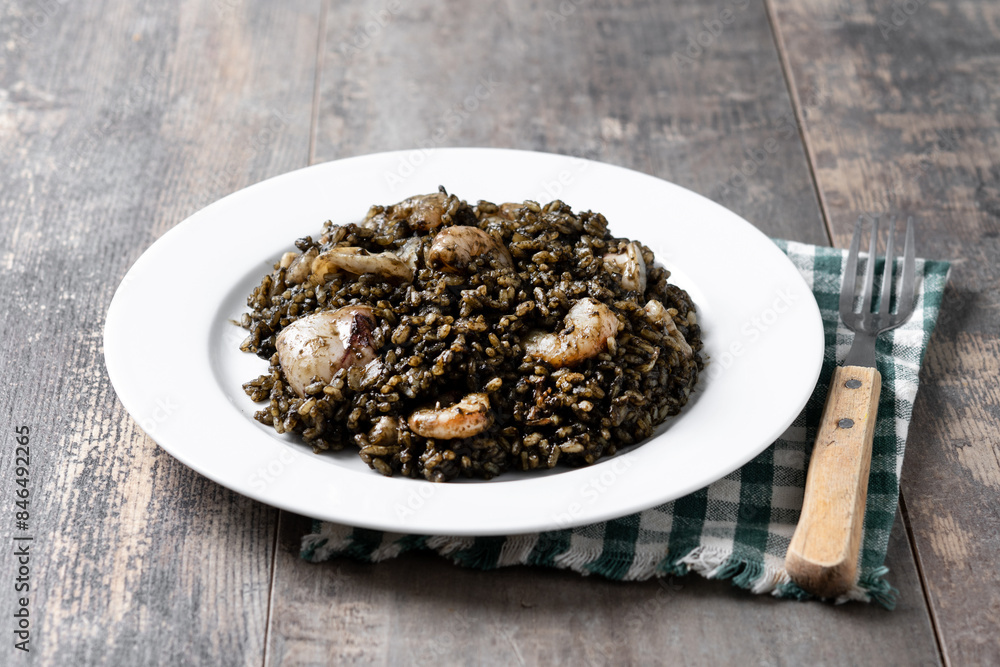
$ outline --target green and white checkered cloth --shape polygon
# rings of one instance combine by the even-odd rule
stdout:
[[[313,532],[303,538],[301,556],[315,562],[345,556],[369,562],[381,561],[414,549],[433,550],[463,566],[488,569],[517,564],[565,568],[618,580],[636,580],[695,572],[711,579],[730,579],[736,586],[780,597],[802,599],[811,597],[791,582],[783,567],[786,550],[799,517],[808,459],[834,366],[845,357],[854,335],[841,324],[838,314],[839,294],[847,253],[843,250],[780,240],[775,242],[788,255],[813,291],[823,318],[826,346],[823,369],[817,387],[804,410],[780,438],[751,462],[707,487],[682,498],[637,514],[583,527],[507,537],[457,537],[404,535],[314,521]],[[914,312],[907,324],[878,338],[877,363],[883,382],[874,441],[858,583],[843,599],[874,600],[891,609],[896,593],[886,580],[884,562],[897,505],[905,442],[918,385],[918,371],[936,322],[949,268],[947,261],[917,260],[918,296]]]

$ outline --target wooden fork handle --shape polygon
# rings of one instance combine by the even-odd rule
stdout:
[[[848,591],[857,579],[858,558],[865,512],[874,431],[882,378],[875,368],[855,366],[835,368],[809,466],[801,515],[786,555],[785,567],[792,579],[803,589],[821,597],[835,597]]]

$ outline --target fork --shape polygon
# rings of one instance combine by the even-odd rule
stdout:
[[[914,233],[912,216],[907,222],[897,312],[890,313],[893,277],[893,244],[895,216],[890,221],[878,311],[872,312],[878,229],[878,217],[873,219],[859,312],[854,311],[856,281],[863,221],[859,218],[852,239],[839,301],[840,317],[855,336],[843,366],[835,368],[809,465],[801,515],[786,554],[785,567],[791,578],[802,588],[821,597],[835,597],[846,593],[857,580],[858,559],[865,511],[874,432],[882,378],[876,368],[875,345],[878,335],[901,325],[911,316],[914,305],[915,278]]]

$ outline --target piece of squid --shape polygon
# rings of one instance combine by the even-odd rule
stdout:
[[[642,295],[645,291],[647,282],[646,275],[646,266],[639,245],[635,242],[629,242],[621,252],[607,254],[603,256],[605,268],[616,275],[620,275],[620,283],[626,290],[635,291]]]
[[[421,238],[413,237],[406,240],[402,246],[394,253],[410,268],[414,275],[418,272],[419,264],[420,250],[422,246]]]
[[[441,265],[445,271],[456,273],[464,271],[476,257],[487,255],[493,258],[497,265],[509,268],[513,267],[514,263],[509,251],[503,244],[490,234],[476,227],[459,225],[442,229],[435,237],[427,252],[427,263],[432,266]]]
[[[391,207],[394,217],[404,215],[408,220],[411,226],[422,231],[428,231],[439,227],[442,222],[442,217],[447,208],[448,196],[440,192],[430,194],[411,197],[400,202]]]
[[[488,396],[483,393],[471,393],[449,407],[421,408],[412,413],[407,421],[409,428],[420,436],[437,439],[455,439],[472,437],[487,429],[493,423]]]
[[[399,419],[394,416],[383,416],[374,421],[373,428],[369,431],[368,438],[371,445],[382,446],[395,446],[398,442]]]
[[[322,311],[297,320],[283,329],[275,339],[279,364],[288,384],[297,395],[304,396],[306,386],[317,380],[329,382],[338,370],[359,365],[364,366],[376,358],[376,351],[372,335],[377,323],[371,307],[357,305],[344,307],[334,311]]]
[[[288,252],[284,253],[279,261],[279,267],[286,269],[285,282],[292,284],[299,284],[305,281],[308,277],[310,273],[313,260],[318,256],[318,249],[314,246],[304,253]]]
[[[359,275],[372,273],[388,280],[403,282],[412,282],[414,273],[410,265],[391,252],[385,252],[373,254],[362,248],[354,247],[335,247],[317,256],[312,262],[311,271],[321,279],[327,274],[344,272]]]
[[[572,366],[601,353],[607,349],[608,339],[616,335],[621,325],[617,317],[606,305],[591,298],[587,297],[576,302],[570,309],[564,321],[564,328],[556,333],[547,333],[536,331],[529,334],[525,341],[525,349],[529,355],[545,361],[556,368]]]
[[[525,205],[522,203],[517,203],[510,202],[501,204],[498,208],[498,212],[499,216],[511,221],[516,220],[519,212]]]
[[[694,352],[675,324],[670,314],[660,301],[654,299],[647,302],[644,308],[644,310],[651,321],[664,327],[665,333],[674,340],[678,348],[684,356],[689,358],[693,356]]]

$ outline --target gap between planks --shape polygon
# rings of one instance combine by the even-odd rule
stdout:
[[[313,166],[315,159],[316,138],[319,118],[320,85],[322,78],[322,66],[325,50],[328,7],[326,0],[319,0],[320,8],[317,32],[312,102],[306,161],[306,166]],[[262,655],[262,666],[267,667],[269,660],[270,643],[273,624],[274,603],[277,569],[282,525],[287,513],[279,507],[275,525],[268,591],[268,599],[265,626],[264,643]]]
[[[777,19],[770,0],[762,0],[779,60],[783,78],[796,120],[798,133],[804,151],[810,178],[830,245],[834,246],[832,227],[829,210],[820,188],[814,165],[815,161],[814,153],[805,129],[804,109],[794,84],[791,67],[787,57],[786,47],[777,26]]]
[[[325,44],[328,8],[327,0],[320,0],[320,10],[315,63],[314,68],[314,86],[307,158],[307,166],[313,165],[315,161],[316,138],[319,120],[320,92],[320,86],[322,79],[322,69],[325,51]]]
[[[782,73],[798,126],[798,133],[804,150],[810,176],[830,245],[834,246],[831,216],[826,202],[821,190],[815,168],[815,156],[805,125],[804,109],[795,86],[786,47],[778,25],[778,18],[770,0],[762,0],[780,63]],[[950,667],[950,662],[947,655],[939,622],[930,598],[930,592],[923,565],[916,547],[915,538],[910,522],[900,483],[899,502],[900,516],[918,575],[924,600],[934,633],[939,658],[945,667]]]
[[[816,175],[814,154],[805,125],[804,109],[795,86],[785,45],[778,27],[777,16],[769,0],[762,0],[781,68],[782,75],[797,124],[798,135],[802,144],[814,192],[830,246],[834,245],[829,208],[824,198]],[[328,11],[328,5],[325,0],[321,0],[314,74],[314,85],[307,156],[307,167],[315,164],[318,126],[320,118],[320,85],[322,81]],[[280,538],[283,524],[291,514],[279,508],[273,543],[263,655],[263,663],[265,667],[269,664],[274,608],[274,602],[278,559],[281,542]],[[901,491],[900,494],[900,510],[910,549],[916,564],[922,591],[935,634],[935,641],[943,664],[949,665],[942,643],[937,619],[930,604],[928,588],[921,562],[915,548],[914,539]]]
[[[929,586],[922,561],[916,544],[915,535],[912,529],[906,504],[901,489],[899,501],[900,516],[910,546],[931,624],[935,635],[935,639],[938,647],[938,654],[942,664],[946,667],[950,667],[951,663],[947,653],[946,646],[936,610],[931,601],[931,595]]]

